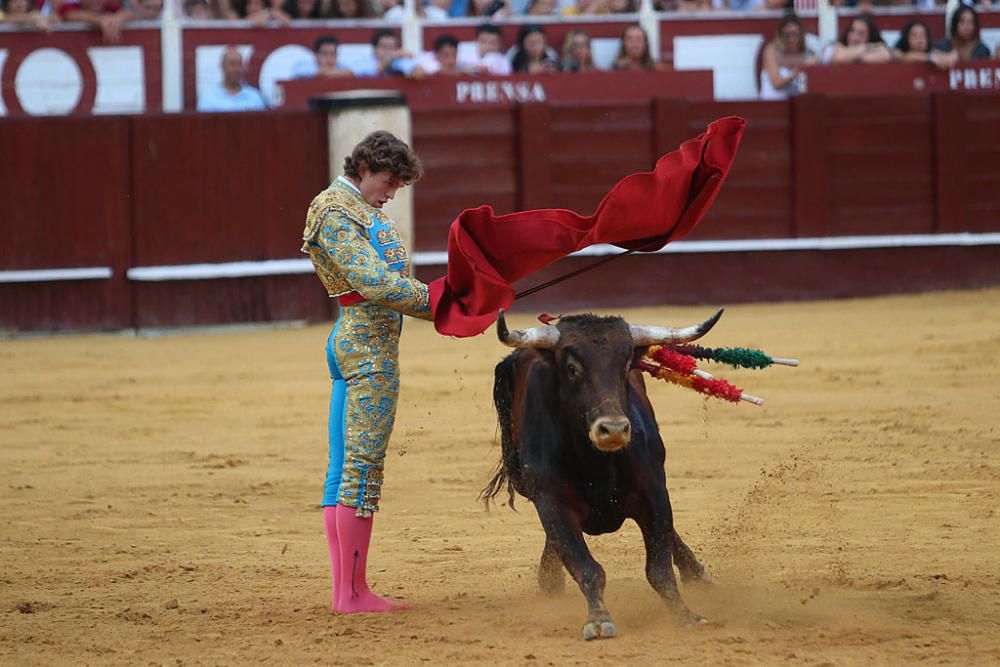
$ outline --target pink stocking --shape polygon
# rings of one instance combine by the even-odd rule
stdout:
[[[357,517],[355,508],[337,504],[334,508],[336,519],[336,531],[339,542],[339,559],[340,581],[335,583],[337,600],[334,610],[342,613],[379,612],[407,609],[408,605],[381,597],[371,592],[366,581],[366,569],[368,552],[374,519]]]
[[[331,610],[336,611],[338,606],[338,601],[337,596],[339,592],[343,587],[341,574],[342,570],[340,564],[340,551],[336,523],[336,513],[337,505],[324,507],[324,523],[330,557],[332,581],[331,606]]]

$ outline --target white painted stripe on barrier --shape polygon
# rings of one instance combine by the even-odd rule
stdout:
[[[111,267],[83,267],[80,268],[42,269],[28,270],[16,270],[0,271],[0,283],[18,283],[64,281],[94,280],[109,279],[114,275]]]
[[[282,260],[248,261],[221,263],[133,267],[126,272],[129,280],[144,281],[201,280],[206,279],[234,278],[280,275],[308,274],[315,272],[310,259],[284,259]]]
[[[859,236],[800,238],[717,240],[695,241],[676,241],[659,250],[647,254],[792,251],[813,250],[881,249],[888,248],[1000,245],[1000,233],[958,233],[952,234]],[[598,244],[571,254],[575,257],[602,256],[623,253],[621,248],[608,244]],[[414,264],[419,265],[444,265],[447,261],[447,252],[414,253]]]
[[[1000,245],[1000,233],[961,233],[957,234],[858,236],[802,238],[681,241],[671,243],[652,254],[691,253],[760,252],[819,250],[879,249],[890,248]],[[253,277],[275,275],[310,274],[314,270],[310,259],[284,259],[253,262],[248,261],[240,262],[134,267],[127,271],[128,279],[136,281],[163,281]],[[442,266],[447,264],[447,252],[443,251],[415,252],[411,258],[416,266]],[[621,253],[623,249],[607,244],[599,244],[574,253],[576,257],[601,256]]]

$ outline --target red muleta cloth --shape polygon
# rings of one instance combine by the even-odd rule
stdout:
[[[499,307],[508,308],[515,298],[512,283],[573,252],[597,243],[610,243],[626,249],[658,250],[670,241],[684,237],[698,224],[716,197],[734,160],[746,123],[741,117],[728,117],[712,122],[704,133],[683,143],[678,149],[659,158],[652,172],[637,173],[624,178],[604,197],[593,215],[586,217],[565,209],[543,209],[496,216],[489,205],[463,211],[449,228],[447,275],[430,283],[430,296],[436,330],[441,334],[462,337],[483,333],[496,319]]]

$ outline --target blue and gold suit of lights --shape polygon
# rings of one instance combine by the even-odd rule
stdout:
[[[317,274],[331,298],[357,291],[365,300],[340,309],[340,315],[329,337],[326,350],[332,386],[329,420],[329,463],[322,503],[323,507],[339,504],[356,508],[356,516],[369,517],[377,510],[381,492],[385,454],[394,423],[399,391],[398,346],[403,314],[432,320],[427,286],[409,275],[408,255],[394,223],[382,211],[368,204],[354,185],[341,176],[313,200],[308,213],[302,250],[310,255]]]

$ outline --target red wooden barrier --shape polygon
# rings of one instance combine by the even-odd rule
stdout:
[[[135,266],[147,266],[299,258],[300,236],[309,202],[328,182],[325,118],[305,111],[284,113],[147,116],[132,118],[134,203],[132,230]],[[274,278],[191,280],[134,283],[138,327],[324,316],[330,311],[327,298],[308,276]]]
[[[45,119],[10,119],[0,122],[0,236],[0,272],[54,269],[110,269],[112,278],[21,282],[0,282],[0,330],[87,328],[116,328],[130,325],[130,303],[124,271],[131,265],[131,250],[128,232],[130,213],[129,122],[126,118],[92,117],[68,117]]]
[[[590,306],[697,300],[726,300],[847,296],[916,289],[975,287],[1000,283],[1000,245],[987,239],[984,246],[822,251],[810,238],[897,235],[903,240],[937,232],[1000,232],[1000,95],[949,94],[842,98],[806,94],[787,102],[716,103],[672,99],[581,105],[537,104],[508,109],[413,111],[414,144],[427,166],[427,175],[415,186],[416,250],[444,250],[449,222],[464,208],[489,202],[499,212],[560,205],[589,213],[610,186],[626,173],[650,169],[656,158],[722,115],[743,115],[750,122],[741,152],[715,207],[691,240],[711,245],[711,251],[626,259],[614,267],[613,281],[604,270],[546,293],[545,303]],[[0,329],[120,328],[329,317],[329,301],[310,273],[193,280],[190,271],[158,282],[142,271],[152,266],[299,259],[299,237],[308,201],[327,183],[326,118],[306,111],[251,114],[22,119],[0,122]],[[112,278],[71,282],[11,282],[24,278],[13,271],[105,268]],[[781,241],[790,251],[723,252],[728,239]],[[593,260],[573,258],[552,269],[550,274]],[[422,266],[418,275],[437,278],[444,267]],[[709,270],[714,274],[707,286],[690,277]],[[670,283],[648,277],[670,271]]]
[[[500,214],[521,209],[519,178],[518,120],[514,111],[502,109],[472,109],[468,110],[416,111],[412,114],[414,147],[425,164],[425,174],[414,188],[415,219],[418,225],[415,235],[415,250],[437,250],[446,247],[448,226],[457,214],[467,208],[489,204]]]
[[[107,45],[98,30],[40,32],[28,30],[0,31],[0,50],[6,51],[6,58],[0,61],[0,91],[7,115],[20,116],[23,112],[18,86],[18,75],[24,62],[44,49],[54,51],[74,65],[79,79],[80,94],[72,114],[90,114],[94,109],[100,77],[108,77],[100,83],[107,98],[116,97],[110,90],[120,86],[121,72],[115,69],[115,65],[121,65],[123,61],[141,69],[141,79],[135,92],[144,103],[146,112],[161,110],[162,85],[161,80],[161,46],[159,29],[130,28],[122,32],[120,44]],[[103,112],[121,112],[120,108],[116,109],[106,107]],[[103,63],[107,71],[98,71],[97,65]],[[141,110],[143,105],[140,101],[138,109],[130,107],[131,112]]]
[[[437,76],[415,81],[399,77],[360,79],[351,77],[340,79],[300,79],[279,82],[286,108],[307,108],[309,98],[323,93],[358,89],[397,90],[406,96],[408,106],[413,110],[480,107],[510,108],[519,103],[577,104],[611,100],[615,102],[646,101],[654,97],[666,95],[704,99],[713,99],[713,74],[710,70],[668,71],[658,72],[627,72],[557,73],[541,76],[515,75],[504,77],[453,77]]]

